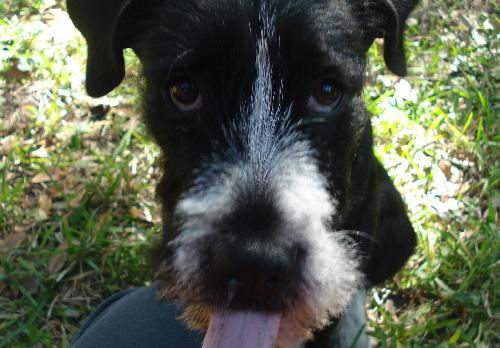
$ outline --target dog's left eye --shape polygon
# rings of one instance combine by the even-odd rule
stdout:
[[[202,99],[201,94],[198,87],[194,82],[189,79],[185,78],[176,81],[170,85],[168,91],[170,99],[177,108],[182,111],[190,111],[198,109],[202,106]]]
[[[335,84],[332,80],[328,79],[322,80],[314,86],[312,93],[308,100],[307,105],[308,109],[317,112],[330,112],[334,110],[340,103],[342,99],[342,92]]]

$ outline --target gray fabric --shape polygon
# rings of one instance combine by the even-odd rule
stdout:
[[[92,348],[96,347],[115,348],[164,348],[168,347],[197,348],[201,347],[203,336],[199,333],[188,330],[181,321],[176,319],[180,314],[179,306],[171,302],[160,302],[155,300],[156,284],[148,287],[126,290],[112,296],[102,303],[86,322],[72,344],[72,348]]]
[[[367,324],[366,309],[365,309],[367,301],[366,290],[360,290],[353,298],[350,307],[337,324],[333,338],[333,347],[344,348],[366,348],[370,347],[369,341],[369,337],[367,334]]]

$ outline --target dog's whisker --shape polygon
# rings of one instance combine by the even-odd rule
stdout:
[[[337,232],[345,234],[351,236],[358,236],[369,240],[377,244],[380,244],[380,240],[379,242],[376,237],[364,232],[356,230],[339,230],[335,232]]]
[[[312,118],[302,119],[297,125],[300,127],[308,126],[312,125],[323,124],[327,122],[328,118],[324,117],[316,117]]]

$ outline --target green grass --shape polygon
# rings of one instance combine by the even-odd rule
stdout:
[[[408,59],[410,66],[408,81],[413,90],[405,99],[393,92],[394,82],[378,83],[382,62],[377,49],[373,49],[372,56],[375,66],[372,83],[367,92],[367,99],[370,109],[377,115],[374,119],[377,142],[376,150],[404,195],[419,236],[419,250],[402,273],[398,275],[394,282],[373,291],[370,314],[374,337],[384,346],[441,347],[455,346],[474,347],[493,347],[499,344],[498,321],[498,265],[500,246],[498,235],[499,179],[499,145],[497,80],[498,76],[498,31],[498,22],[494,14],[493,3],[486,3],[483,8],[470,9],[462,2],[438,1],[428,8],[419,8],[420,20],[411,19],[408,34]]]
[[[118,91],[103,99],[90,100],[83,90],[84,45],[56,1],[5,0],[0,6],[0,186],[0,347],[66,346],[84,319],[103,298],[123,288],[147,284],[150,279],[144,271],[146,247],[158,235],[159,221],[153,186],[160,176],[154,166],[159,151],[147,139],[136,109],[136,76],[131,73]],[[373,121],[377,138],[376,151],[406,199],[412,220],[419,236],[418,252],[394,281],[374,290],[369,309],[371,334],[381,347],[493,347],[499,345],[499,264],[498,211],[500,204],[499,181],[498,78],[499,33],[498,8],[493,1],[437,1],[423,3],[410,20],[407,35],[409,74],[403,81],[390,74],[384,66],[379,41],[370,51],[369,85],[365,93],[368,107],[375,115]],[[112,106],[105,116],[92,108],[99,105]],[[131,65],[138,64],[130,54],[128,60]]]

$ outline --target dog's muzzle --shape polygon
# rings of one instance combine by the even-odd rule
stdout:
[[[178,236],[169,243],[173,255],[165,293],[205,312],[206,321],[197,325],[205,328],[210,327],[207,339],[216,340],[218,347],[226,347],[221,343],[238,337],[254,344],[257,337],[278,337],[278,342],[298,342],[309,338],[311,331],[327,324],[332,316],[337,316],[344,311],[362,281],[355,249],[343,232],[334,230],[330,222],[336,211],[336,201],[327,188],[326,180],[320,173],[314,156],[307,143],[291,133],[285,136],[286,146],[281,145],[267,161],[266,175],[262,176],[248,157],[228,163],[213,163],[204,167],[192,188],[177,204],[176,215],[182,226]],[[232,341],[227,347],[238,346]],[[235,158],[229,155],[222,158]]]

